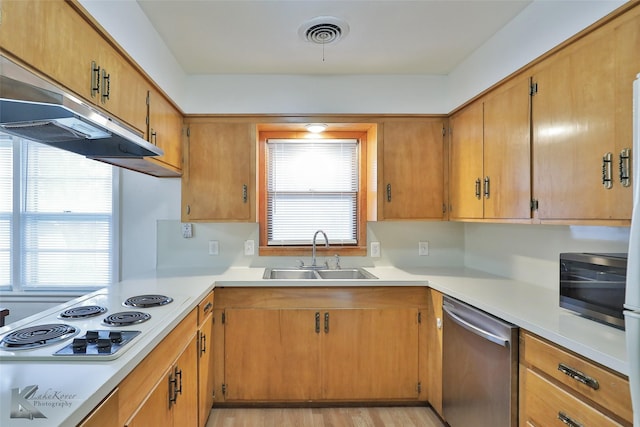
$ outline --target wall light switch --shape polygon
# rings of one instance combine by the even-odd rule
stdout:
[[[370,247],[370,256],[376,258],[380,257],[381,255],[381,249],[380,242],[371,242]]]
[[[209,241],[209,255],[218,255],[219,253],[219,242],[215,240],[211,240],[213,241]]]
[[[246,240],[244,243],[244,255],[254,255],[255,249],[255,244],[254,240]]]
[[[428,241],[420,241],[418,247],[418,252],[419,256],[428,256],[429,254]]]
[[[193,233],[192,224],[190,223],[182,223],[182,234],[183,238],[191,238],[193,237]]]

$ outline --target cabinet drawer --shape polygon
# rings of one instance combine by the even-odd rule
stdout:
[[[525,403],[526,411],[525,418],[528,425],[540,427],[562,427],[571,426],[594,427],[612,427],[621,425],[579,399],[561,389],[533,371],[525,369]]]
[[[537,369],[594,402],[600,405],[625,420],[632,421],[631,402],[629,384],[626,379],[579,356],[572,354],[529,334],[524,334],[524,359],[527,364]],[[575,378],[581,378],[592,385],[586,384]]]
[[[198,308],[198,325],[200,326],[211,313],[213,312],[214,292],[212,291],[199,303]]]

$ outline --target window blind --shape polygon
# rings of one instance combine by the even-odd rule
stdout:
[[[21,226],[21,246],[22,281],[24,288],[60,287],[85,287],[105,286],[111,282],[112,268],[111,245],[113,229],[112,212],[112,167],[71,153],[32,142],[23,141],[23,172]]]
[[[321,228],[325,232],[331,244],[353,245],[357,243],[357,227],[359,179],[358,172],[358,141],[353,139],[269,139],[266,144],[267,178],[267,245],[300,245],[311,244],[314,233]]]
[[[11,248],[11,237],[13,210],[13,142],[11,138],[0,135],[0,287],[7,287],[11,285],[11,259],[12,255]]]

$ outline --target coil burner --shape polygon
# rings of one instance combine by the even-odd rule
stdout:
[[[155,307],[165,305],[171,303],[173,300],[173,298],[167,296],[154,294],[144,295],[134,296],[127,299],[123,304],[126,306],[144,308]]]
[[[97,316],[106,312],[107,308],[100,306],[92,305],[87,306],[75,307],[68,309],[59,314],[59,318],[64,319],[82,319]]]
[[[0,342],[0,348],[7,350],[22,350],[42,347],[60,342],[79,334],[79,328],[65,324],[43,324],[21,329],[15,331],[5,336]]]
[[[151,315],[143,312],[131,311],[122,312],[114,313],[104,318],[103,323],[109,326],[127,326],[141,323],[146,321],[150,319]]]

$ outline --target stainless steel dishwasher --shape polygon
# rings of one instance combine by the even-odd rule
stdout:
[[[443,302],[443,415],[447,423],[452,427],[516,427],[518,419],[518,328],[513,325],[445,295]]]

